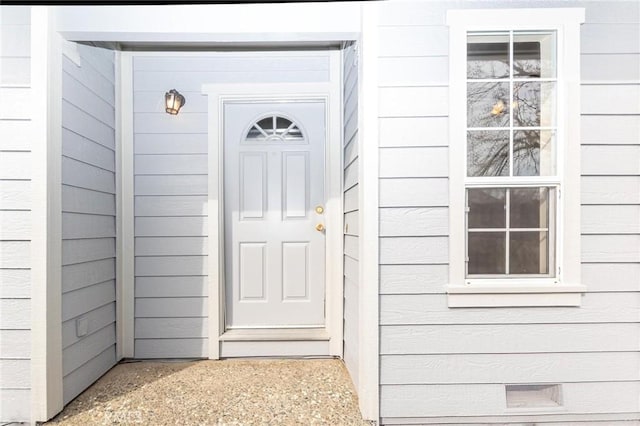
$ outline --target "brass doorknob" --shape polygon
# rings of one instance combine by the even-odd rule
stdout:
[[[325,230],[325,228],[323,224],[322,223],[318,223],[315,228],[317,231],[321,232]]]

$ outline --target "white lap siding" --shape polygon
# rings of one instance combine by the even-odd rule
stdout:
[[[444,2],[390,2],[381,4],[379,28],[380,144],[380,363],[381,415],[383,423],[447,423],[482,424],[507,421],[567,423],[582,420],[598,420],[610,425],[622,419],[638,419],[640,386],[639,323],[640,293],[640,30],[638,2],[601,2],[543,2],[545,7],[586,7],[586,21],[581,30],[582,117],[581,216],[582,242],[582,279],[587,288],[580,308],[448,308],[445,290],[448,278],[448,30],[445,21],[447,7],[489,8],[536,7],[530,2],[458,2],[450,6]],[[509,414],[505,402],[505,384],[562,384],[564,411]]]
[[[77,44],[77,62],[63,55],[62,62],[62,275],[62,325],[63,399],[65,404],[84,390],[116,363],[115,248],[116,233],[115,166],[115,127],[114,52],[107,50]],[[86,335],[81,331],[86,323]]]
[[[360,348],[358,331],[359,327],[359,313],[360,293],[358,240],[359,232],[358,226],[359,210],[358,159],[359,155],[358,138],[358,51],[355,43],[343,49],[343,113],[344,133],[343,137],[344,149],[343,159],[344,169],[344,201],[343,205],[344,213],[344,321],[344,361],[357,388],[359,380],[358,371],[359,352]]]
[[[32,145],[30,99],[30,7],[2,6],[0,10],[0,209],[0,423],[30,421],[31,357],[31,261],[30,257],[32,199],[31,194],[31,149]]]
[[[208,130],[207,97],[201,94],[202,84],[227,83],[311,82],[329,81],[329,57],[326,52],[310,53],[267,52],[221,53],[139,55],[133,58],[135,182],[135,358],[207,357],[207,193],[207,134]],[[176,117],[164,113],[164,93],[174,87],[186,97],[186,104]]]

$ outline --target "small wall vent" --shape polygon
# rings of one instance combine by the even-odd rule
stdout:
[[[76,336],[78,337],[82,337],[86,335],[87,335],[88,331],[89,321],[87,317],[81,317],[76,320]]]
[[[506,402],[507,408],[523,409],[536,408],[553,408],[562,406],[562,398],[561,385],[557,384],[546,384],[542,385],[526,384],[524,385],[506,385]]]

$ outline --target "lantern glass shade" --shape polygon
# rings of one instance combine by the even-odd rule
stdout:
[[[172,115],[177,115],[181,107],[185,105],[185,100],[184,96],[174,89],[169,90],[171,91],[165,93],[165,100],[166,112]]]

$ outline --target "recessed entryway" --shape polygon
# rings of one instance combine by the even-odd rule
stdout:
[[[123,236],[123,252],[133,281],[121,305],[129,314],[133,347],[123,353],[135,358],[196,357],[220,358],[221,338],[227,331],[254,328],[296,329],[308,335],[308,342],[284,343],[259,344],[271,348],[267,352],[284,356],[300,354],[342,356],[342,252],[340,50],[259,50],[240,52],[122,52],[122,61],[125,89],[133,92],[132,102],[125,102],[123,114],[133,116],[123,134],[128,135],[123,154],[123,176],[127,176],[131,205],[126,203],[130,243]],[[227,207],[237,213],[242,200],[243,215],[233,225],[243,225],[243,235],[227,232],[226,200],[225,181],[233,181],[231,194],[239,194],[240,183],[247,183],[244,200],[237,199],[237,207]],[[225,108],[255,108],[238,116],[235,140],[238,149],[233,159],[225,159],[225,122]],[[165,114],[163,100],[167,88],[176,88],[187,100],[177,116]],[[275,231],[271,219],[286,210],[286,218],[280,222],[296,229]],[[243,302],[233,307],[233,279],[243,291]],[[258,159],[264,157],[264,182],[255,181]],[[268,256],[273,238],[278,238],[280,260]],[[257,126],[267,134],[266,151],[260,153],[255,135],[264,136]],[[277,300],[280,305],[270,314],[254,310]],[[233,274],[233,248],[240,249],[247,258],[237,257],[237,272]],[[253,233],[256,226],[269,233],[269,238]],[[215,82],[212,91],[202,91],[207,82]],[[234,317],[246,305],[245,319]],[[268,295],[271,288],[279,289],[280,295]],[[266,215],[261,224],[256,209]],[[309,121],[316,114],[317,130]],[[274,287],[267,284],[275,279],[280,281]],[[227,234],[244,239],[226,239]],[[274,153],[279,162],[269,161]],[[308,235],[297,232],[304,227]]]
[[[210,357],[279,356],[342,356],[342,244],[341,155],[339,86],[337,80],[330,83],[231,85],[203,85],[203,92],[209,96],[209,210],[209,294],[219,297],[210,300]]]

